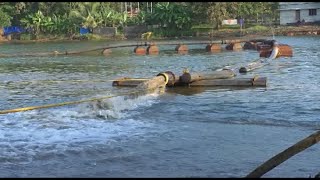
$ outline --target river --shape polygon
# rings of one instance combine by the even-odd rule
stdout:
[[[169,88],[163,93],[154,93],[134,98],[120,96],[104,100],[104,108],[97,108],[91,103],[85,103],[0,115],[0,177],[243,177],[273,156],[320,129],[320,77],[320,42],[319,36],[298,36],[294,37],[276,36],[278,42],[290,45],[293,50],[293,57],[283,57],[273,60],[271,64],[238,77],[252,77],[256,75],[267,77],[267,87],[251,88]],[[181,75],[184,68],[192,72],[211,72],[224,66],[239,67],[259,58],[259,53],[253,50],[233,51],[224,50],[220,53],[205,52],[204,45],[189,45],[189,53],[182,55],[175,52],[174,46],[159,46],[160,51],[158,55],[135,55],[132,48],[113,49],[111,54],[107,56],[86,55],[78,56],[24,57],[0,58],[0,110],[74,101],[118,94],[133,89],[112,87],[112,80],[122,77],[151,78],[164,71],[171,71],[177,75]],[[320,145],[316,144],[286,161],[262,177],[312,177],[320,171],[320,160],[318,156],[320,152]],[[111,45],[131,43],[126,41],[120,42],[82,42],[15,44],[1,44],[0,53],[6,54],[57,51],[83,50]]]

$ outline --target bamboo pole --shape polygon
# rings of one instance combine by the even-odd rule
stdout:
[[[291,157],[308,148],[320,141],[320,131],[317,131],[309,136],[293,145],[270,159],[258,167],[253,171],[246,176],[246,178],[258,178],[260,177],[271,170]]]

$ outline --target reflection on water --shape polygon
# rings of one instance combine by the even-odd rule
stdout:
[[[95,101],[88,103],[0,115],[0,177],[243,177],[263,162],[320,128],[319,114],[320,110],[319,76],[320,71],[319,52],[319,42],[317,37],[275,37],[280,42],[292,46],[294,57],[274,59],[271,64],[246,74],[238,74],[237,77],[252,77],[256,75],[268,78],[267,87],[262,88],[214,87],[189,87],[167,88],[165,93],[155,93],[133,98],[121,96],[103,100],[98,105]],[[143,78],[151,78],[164,71],[171,71],[178,77],[186,67],[190,72],[209,72],[228,66],[233,68],[240,67],[257,59],[259,55],[256,51],[222,51],[218,53],[204,52],[205,45],[190,45],[188,53],[180,54],[175,51],[173,46],[159,46],[160,51],[159,55],[152,55],[135,56],[132,48],[113,49],[109,56],[88,55],[74,56],[30,57],[0,58],[0,110],[64,102],[119,94],[133,90],[129,87],[112,87],[112,81],[120,77]],[[265,177],[307,177],[318,173],[319,162],[313,159],[319,154],[319,146],[315,145],[266,174]],[[3,44],[0,51],[4,54],[28,52],[71,51],[87,50],[116,43],[125,44],[130,42],[69,42],[65,43]]]

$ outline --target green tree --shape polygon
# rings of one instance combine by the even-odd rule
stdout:
[[[207,10],[208,18],[213,25],[215,29],[219,29],[222,23],[222,19],[223,21],[229,15],[227,10],[228,4],[227,2],[208,2],[207,6]]]
[[[42,24],[45,17],[42,13],[43,12],[39,11],[33,14],[29,14],[26,18],[22,18],[20,21],[25,27],[32,30],[32,35],[34,35],[35,39],[37,39],[41,29],[40,29]]]
[[[86,2],[82,3],[77,3],[75,9],[71,10],[70,14],[70,18],[72,18],[73,19],[75,23],[79,23],[82,27],[87,28],[89,28],[91,31],[96,27],[102,23],[101,15],[98,10],[99,5],[100,7],[100,2],[92,2],[94,3],[89,2]]]
[[[11,22],[12,18],[10,12],[12,12],[13,9],[14,8],[7,3],[4,3],[0,5],[0,27],[2,27],[11,26]]]
[[[192,14],[191,10],[188,6],[182,5],[178,3],[172,3],[167,2],[163,3],[157,3],[155,6],[154,13],[151,14],[150,18],[147,22],[154,24],[158,24],[162,27],[167,27],[167,29],[173,30],[175,29],[180,30],[185,28],[186,29],[190,29],[191,27],[191,18]]]

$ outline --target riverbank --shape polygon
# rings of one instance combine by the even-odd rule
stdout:
[[[213,30],[209,32],[195,32],[193,36],[173,37],[152,37],[148,40],[161,40],[184,39],[192,40],[190,39],[199,40],[203,40],[236,39],[252,39],[264,37],[283,36],[292,36],[309,35],[313,36],[316,35],[320,35],[320,25],[300,25],[298,26],[280,26],[276,27],[258,26],[254,28],[238,29],[227,29]],[[28,43],[57,42],[80,41],[115,41],[130,40],[145,41],[144,39],[136,38],[127,38],[121,34],[114,37],[106,37],[93,34],[82,36],[77,35],[77,36],[66,37],[60,36],[52,36],[48,37],[40,36],[38,40],[12,39],[0,38],[0,43]]]

